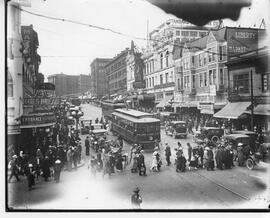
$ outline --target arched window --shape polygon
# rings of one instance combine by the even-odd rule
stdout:
[[[167,50],[166,55],[166,67],[170,66],[169,65],[169,59],[168,61],[169,57],[169,52]]]
[[[8,72],[8,76],[7,80],[8,78],[7,85],[8,83],[7,90],[8,97],[13,97],[13,79],[9,71]]]
[[[163,54],[161,52],[160,57],[160,66],[162,70],[163,68]]]

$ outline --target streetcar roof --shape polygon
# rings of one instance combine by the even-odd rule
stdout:
[[[152,117],[153,115],[149,113],[138,111],[137,110],[122,108],[124,109],[115,109],[115,111],[119,112],[119,113],[134,117],[138,118],[143,117]]]
[[[150,123],[159,122],[161,121],[155,118],[149,117],[144,117],[140,118],[140,117],[138,118],[123,114],[122,114],[118,112],[113,112],[112,115],[115,115],[122,118],[130,121],[136,123]]]

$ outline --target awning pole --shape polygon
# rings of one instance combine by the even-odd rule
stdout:
[[[254,105],[253,90],[253,72],[251,69],[251,131],[254,131]]]

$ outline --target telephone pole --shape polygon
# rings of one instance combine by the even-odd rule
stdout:
[[[254,131],[254,103],[253,88],[253,72],[252,69],[250,74],[251,76],[250,83],[251,81],[251,131]]]

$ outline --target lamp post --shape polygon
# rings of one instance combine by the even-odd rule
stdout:
[[[174,109],[172,107],[172,103],[173,105],[174,101],[172,97],[168,102],[170,105],[174,112]]]
[[[72,117],[76,120],[76,132],[78,129],[78,125],[79,119],[82,115],[83,116],[82,112],[80,111],[78,106],[77,105],[71,113]]]

